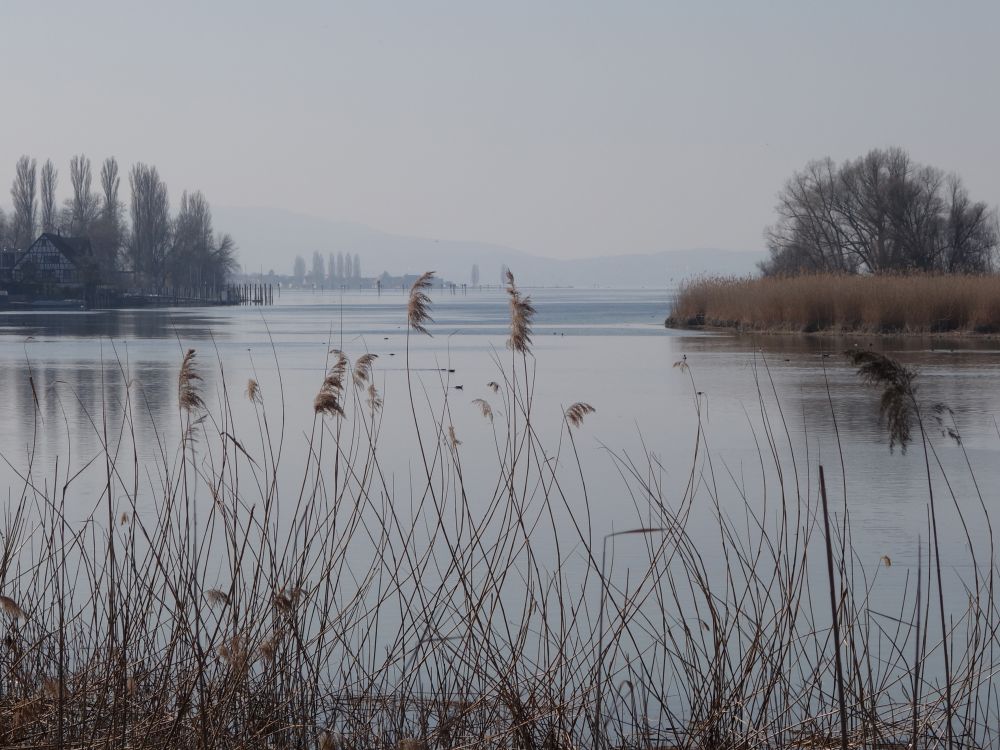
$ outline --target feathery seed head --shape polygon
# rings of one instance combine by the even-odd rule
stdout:
[[[345,413],[337,397],[336,393],[329,390],[324,387],[317,395],[314,400],[314,411],[317,413],[324,413],[333,416],[337,416],[344,417]]]
[[[507,283],[507,292],[510,298],[511,320],[511,334],[508,340],[508,347],[519,353],[526,354],[530,353],[532,338],[531,323],[536,310],[531,303],[530,297],[522,296],[515,283],[513,275],[509,269],[506,273]]]
[[[342,381],[343,377],[347,370],[348,362],[346,354],[342,351],[338,349],[331,349],[329,353],[336,356],[336,360],[330,371],[331,375],[336,375]]]
[[[224,592],[218,589],[210,589],[205,592],[206,599],[210,605],[214,606],[219,605],[228,605],[230,600],[228,595]]]
[[[370,383],[368,387],[368,406],[373,412],[378,410],[383,406],[383,401],[379,394],[377,389],[373,383]]]
[[[580,427],[585,416],[596,411],[594,407],[589,404],[581,402],[573,403],[566,411],[565,415],[570,424],[576,427]]]
[[[274,661],[274,659],[277,647],[277,636],[272,635],[272,636],[264,640],[259,647],[259,653],[262,658],[269,663]]]
[[[421,275],[414,283],[411,288],[407,308],[409,326],[415,331],[431,335],[424,325],[429,322],[434,322],[430,314],[431,301],[425,290],[430,289],[435,271],[428,271]]]
[[[299,600],[305,593],[301,587],[295,587],[287,591],[284,588],[274,594],[273,601],[274,605],[278,610],[287,614],[291,613],[294,609]]]
[[[904,454],[912,438],[912,426],[917,417],[916,388],[914,381],[917,376],[917,372],[903,365],[896,360],[879,353],[868,350],[851,350],[844,353],[857,368],[857,373],[865,383],[883,388],[880,400],[880,415],[886,419],[890,437],[890,451],[898,443]]]
[[[335,416],[345,416],[340,397],[343,390],[343,379],[347,369],[347,357],[341,352],[334,350],[330,353],[337,353],[337,359],[328,372],[314,401],[314,409],[316,413],[323,413]]]
[[[359,388],[371,380],[373,364],[378,355],[371,353],[366,353],[356,360],[353,376],[354,383]]]
[[[26,612],[11,598],[4,595],[0,595],[0,607],[12,620],[27,620]]]
[[[245,669],[248,664],[247,652],[244,640],[239,635],[235,635],[230,640],[219,645],[217,651],[221,659],[235,669],[240,670]]]
[[[492,423],[493,419],[493,412],[491,406],[486,400],[479,398],[472,401],[472,404],[478,406],[484,418],[489,418]]]
[[[180,407],[187,411],[203,408],[204,403],[197,389],[196,381],[203,380],[194,368],[195,349],[188,349],[183,359],[178,378],[178,396]]]

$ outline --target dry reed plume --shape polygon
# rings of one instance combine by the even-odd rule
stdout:
[[[472,401],[472,404],[478,407],[483,417],[488,419],[492,422],[494,417],[492,408],[486,400],[481,398],[477,398]]]
[[[409,295],[407,309],[408,324],[411,329],[417,332],[431,335],[427,329],[426,324],[434,321],[430,314],[431,301],[426,292],[432,285],[434,271],[429,271],[422,274],[412,285]]]
[[[536,311],[531,302],[530,297],[523,296],[517,288],[512,271],[506,270],[507,292],[509,296],[511,327],[511,332],[508,341],[508,346],[516,352],[524,354],[530,353],[530,348],[532,341],[531,329],[532,321]]]
[[[911,441],[913,425],[918,416],[915,381],[917,373],[893,359],[877,352],[866,350],[852,350],[845,354],[858,369],[858,374],[866,383],[883,388],[880,400],[880,412],[887,421],[890,438],[890,449],[898,444],[904,452]]]
[[[383,401],[374,383],[369,383],[367,390],[368,397],[367,399],[367,403],[370,410],[374,412],[382,408]]]
[[[0,595],[0,607],[8,617],[14,620],[21,620],[26,619],[26,615],[24,611],[11,597]]]
[[[579,428],[582,424],[585,416],[595,412],[594,407],[589,404],[581,402],[573,403],[566,411],[565,415],[570,424]]]
[[[330,352],[336,355],[334,364],[330,368],[314,400],[314,409],[316,413],[323,413],[333,416],[345,416],[341,399],[343,391],[343,382],[347,369],[348,361],[346,355],[342,352],[335,350]]]
[[[259,385],[256,379],[250,378],[248,381],[245,394],[251,402],[259,403],[261,399],[261,395]]]
[[[808,274],[788,277],[708,277],[686,282],[680,288],[668,321],[671,326],[704,325],[735,328],[744,330],[864,332],[873,333],[1000,332],[1000,275],[862,275]]]
[[[188,349],[183,358],[181,367],[178,376],[178,402],[182,409],[189,411],[203,408],[204,404],[203,400],[197,389],[197,382],[202,379],[195,369],[194,362],[196,354],[195,349]]]
[[[353,375],[353,379],[356,386],[362,387],[371,380],[374,359],[377,359],[378,355],[370,353],[363,354],[356,360]]]

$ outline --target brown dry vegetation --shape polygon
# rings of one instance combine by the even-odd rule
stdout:
[[[687,282],[680,289],[667,325],[674,326],[704,325],[763,331],[822,331],[875,333],[1000,332],[1000,275],[852,275],[816,274],[784,277],[708,277]]]
[[[849,521],[832,518],[821,470],[818,486],[772,402],[759,404],[770,421],[756,459],[782,480],[755,501],[714,473],[694,373],[680,360],[674,377],[688,379],[697,420],[692,471],[676,492],[665,489],[658,458],[609,453],[622,485],[614,529],[596,527],[578,448],[596,409],[583,401],[566,406],[551,442],[541,440],[534,424],[530,302],[510,280],[511,332],[508,352],[495,354],[497,380],[482,384],[483,398],[455,402],[446,379],[434,401],[425,390],[408,404],[420,442],[410,487],[397,487],[380,445],[382,409],[374,357],[332,351],[319,387],[303,474],[282,482],[283,415],[269,411],[271,391],[250,380],[243,408],[254,410],[260,434],[234,436],[228,398],[209,405],[194,351],[181,362],[178,397],[179,443],[145,466],[135,452],[131,401],[117,424],[96,420],[108,490],[85,522],[70,517],[77,477],[68,471],[52,486],[29,464],[0,522],[0,742],[3,748],[279,748],[439,750],[681,749],[980,747],[997,746],[1000,609],[994,591],[997,569],[994,553],[966,541],[962,604],[947,609],[935,524],[955,507],[930,501],[929,529],[898,599],[874,596],[876,581],[891,566],[888,556],[866,568],[851,545]],[[931,434],[923,429],[911,371],[868,351],[853,357],[866,381],[881,388],[893,440],[934,452]],[[430,303],[418,281],[408,313],[413,332],[430,322]],[[697,506],[714,508],[713,544],[687,528]],[[450,415],[457,409],[477,410],[482,428],[456,438]],[[485,441],[496,460],[463,468],[463,452],[474,440]],[[972,500],[960,510],[969,526],[989,525],[989,511]],[[724,511],[720,490],[733,494],[734,517]]]

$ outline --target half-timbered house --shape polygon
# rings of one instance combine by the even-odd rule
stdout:
[[[96,264],[89,239],[77,237],[66,237],[51,233],[42,233],[20,256],[13,265],[11,274],[13,281],[18,282],[69,285],[81,285],[91,280]]]

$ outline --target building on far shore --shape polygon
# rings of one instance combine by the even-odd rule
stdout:
[[[16,283],[35,283],[47,285],[80,286],[94,280],[97,266],[89,238],[80,237],[65,237],[51,233],[43,233],[14,261],[10,271],[11,280]]]

